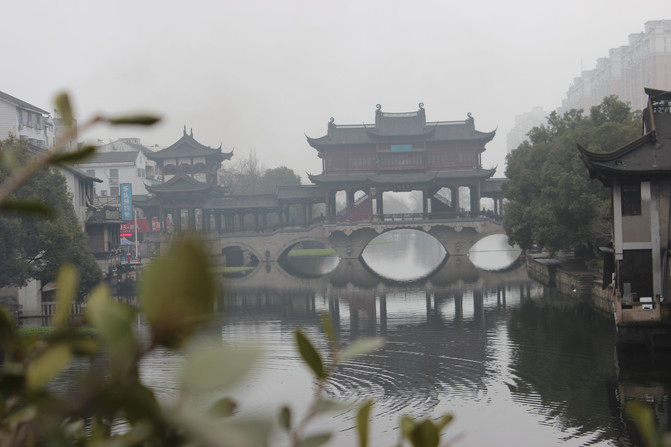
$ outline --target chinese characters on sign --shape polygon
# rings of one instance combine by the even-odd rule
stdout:
[[[133,220],[132,197],[132,189],[130,183],[124,183],[120,185],[121,214],[121,218],[125,221]]]

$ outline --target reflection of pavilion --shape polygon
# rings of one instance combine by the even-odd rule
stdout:
[[[315,327],[319,325],[318,313],[329,312],[337,336],[343,345],[361,336],[381,335],[386,337],[387,344],[383,352],[359,360],[355,363],[341,366],[329,386],[329,392],[339,395],[343,393],[354,397],[361,393],[370,393],[369,386],[383,391],[376,399],[398,407],[422,405],[428,410],[439,401],[420,396],[448,392],[453,387],[468,393],[476,393],[482,386],[488,367],[488,334],[495,329],[506,316],[509,303],[516,302],[532,293],[524,280],[516,288],[502,282],[499,287],[460,283],[428,291],[421,285],[382,284],[367,289],[354,286],[351,282],[341,288],[331,284],[310,290],[303,282],[293,290],[279,290],[268,287],[238,289],[235,284],[230,285],[223,307],[229,320],[253,318],[255,322],[266,321],[275,326],[279,323],[284,327]]]

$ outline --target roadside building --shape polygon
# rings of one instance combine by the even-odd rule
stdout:
[[[93,177],[101,178],[102,182],[96,185],[96,195],[103,197],[120,197],[120,184],[129,183],[132,185],[132,191],[134,195],[142,195],[147,194],[147,190],[145,186],[147,179],[147,157],[142,151],[136,150],[135,151],[105,152],[98,152],[76,166]]]
[[[0,91],[0,138],[7,138],[10,134],[18,138],[25,139],[34,146],[42,148],[46,148],[53,144],[56,133],[54,121],[49,112],[10,95]]]
[[[140,138],[121,138],[107,143],[99,144],[97,148],[98,153],[140,152],[146,157],[144,176],[145,182],[151,183],[155,177],[155,163],[151,158],[152,150],[142,144]]]

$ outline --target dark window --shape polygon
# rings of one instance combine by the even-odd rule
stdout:
[[[624,293],[624,284],[628,282],[631,286],[631,292],[638,296],[651,297],[653,296],[652,258],[652,250],[624,250],[623,255],[623,259],[619,265],[619,270],[620,278],[619,282],[621,293]]]
[[[640,183],[635,184],[623,184],[621,188],[622,194],[622,215],[641,215],[641,202]]]

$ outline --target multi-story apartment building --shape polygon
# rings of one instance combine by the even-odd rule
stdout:
[[[118,152],[98,152],[76,166],[90,175],[101,179],[103,181],[96,185],[95,191],[97,196],[102,197],[119,197],[120,184],[129,183],[132,185],[132,191],[133,195],[143,195],[148,193],[145,187],[145,181],[147,181],[147,158],[142,151],[122,151]]]
[[[611,49],[608,57],[598,59],[594,70],[583,71],[580,77],[575,78],[567,93],[567,98],[563,100],[561,110],[580,109],[587,111],[593,106],[601,103],[604,97],[616,95],[623,101],[630,103],[633,110],[641,110],[647,105],[647,96],[643,93],[645,87],[663,90],[671,90],[671,20],[646,21],[644,32],[629,35],[629,45]]]

